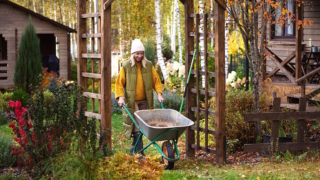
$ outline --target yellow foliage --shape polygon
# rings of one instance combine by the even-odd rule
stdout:
[[[145,160],[139,160],[139,155],[133,156],[121,152],[117,152],[114,156],[110,157],[106,157],[105,159],[100,162],[99,169],[99,173],[100,179],[161,179],[164,167],[157,161],[159,157],[151,157],[147,156]]]
[[[47,72],[47,69],[49,68],[42,68],[43,72],[42,79],[42,89],[45,90],[46,88],[50,83],[50,79],[52,78],[56,78],[59,76],[53,71]],[[60,84],[61,83],[61,79],[57,79],[57,84]]]
[[[229,54],[237,54],[239,48],[245,50],[244,43],[244,42],[240,33],[237,33],[235,32],[237,31],[233,31],[233,32],[229,34]],[[237,41],[237,34],[238,34],[239,38],[238,36],[239,44]]]

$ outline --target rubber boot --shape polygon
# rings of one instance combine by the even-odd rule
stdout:
[[[133,139],[132,146],[130,150],[130,154],[133,155],[134,155],[133,152],[134,147],[139,137],[140,133],[141,132],[135,132],[133,135]],[[142,136],[138,142],[135,152],[135,153],[141,151],[139,150],[143,149],[143,143]],[[144,152],[142,151],[140,154],[143,156],[145,156]]]

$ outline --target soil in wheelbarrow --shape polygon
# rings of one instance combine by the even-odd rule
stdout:
[[[173,121],[166,120],[152,119],[151,120],[145,121],[149,126],[158,127],[171,127],[180,126],[180,124]]]

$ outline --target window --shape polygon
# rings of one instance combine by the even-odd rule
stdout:
[[[3,38],[1,34],[0,35],[0,60],[7,60],[7,41]]]
[[[281,8],[277,8],[274,10],[275,14],[275,19],[276,23],[272,25],[273,37],[274,38],[291,38],[295,37],[295,22],[291,22],[293,21],[289,18],[286,19],[283,25],[279,25],[278,21],[281,14],[281,12],[284,6],[290,11],[294,14],[295,14],[295,5],[293,0],[288,0],[286,4],[282,4],[282,6]]]

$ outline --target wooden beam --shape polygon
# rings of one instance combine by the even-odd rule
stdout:
[[[298,23],[294,23],[296,24],[296,43],[296,47],[295,54],[296,52],[295,68],[296,66],[295,73],[295,78],[296,80],[300,78],[301,76],[301,70],[303,70],[299,67],[301,67],[302,60],[301,55],[302,43],[303,29],[302,25],[300,24],[301,27],[300,28],[298,27],[299,25]],[[296,1],[296,16],[297,22],[303,20],[303,3]]]
[[[103,0],[103,3],[104,1],[102,8],[103,6],[102,10],[105,10],[110,7],[114,0]]]
[[[87,82],[86,78],[82,76],[82,72],[86,72],[87,70],[87,60],[81,56],[83,55],[81,54],[87,53],[87,43],[86,39],[81,38],[81,35],[85,33],[86,33],[87,27],[86,23],[86,19],[81,18],[81,16],[77,16],[77,54],[78,58],[77,63],[77,77],[78,85],[83,86],[83,91],[86,92],[87,90]],[[78,15],[85,14],[86,12],[86,1],[82,0],[78,0],[77,3],[77,13]]]
[[[207,33],[206,37],[215,38],[215,35],[212,33]],[[196,35],[196,33],[194,32],[189,32],[189,34],[191,37],[195,37]],[[205,37],[204,33],[199,33],[200,37]]]
[[[88,92],[83,92],[83,96],[90,98],[101,99],[101,94],[92,93]]]
[[[86,111],[85,112],[85,116],[88,117],[99,119],[101,119],[101,115],[99,114]]]
[[[294,142],[292,143],[279,143],[277,148],[279,152],[280,151],[288,151],[286,150],[293,151],[301,150],[316,149],[320,149],[320,143],[318,142],[306,142],[298,143]],[[244,147],[244,152],[269,152],[271,149],[271,144],[269,143],[265,143],[261,144],[245,144]]]
[[[199,112],[203,114],[205,114],[206,110],[202,108],[199,108]],[[215,114],[215,112],[210,110],[208,110],[208,113],[212,116],[216,115]],[[197,112],[197,107],[191,107],[190,109],[192,110],[190,111]]]
[[[99,58],[97,59],[101,58],[101,54],[95,54],[89,53],[91,54],[85,53],[83,53],[82,56],[82,58],[87,58],[85,59],[90,58]]]
[[[212,97],[214,97],[215,96],[215,92],[211,91],[208,91],[208,95]],[[190,90],[191,92],[196,94],[197,93],[197,89],[195,88],[191,88]],[[205,90],[200,90],[200,94],[205,95]]]
[[[281,62],[282,67],[283,66],[290,62],[296,55],[296,53],[294,50],[286,59]],[[266,76],[266,78],[269,78],[280,70],[277,66],[275,69]]]
[[[211,77],[215,77],[215,73],[213,72],[207,72],[207,76]],[[197,71],[196,70],[192,70],[191,74],[196,75]],[[205,75],[205,72],[200,70],[199,73],[201,75]]]
[[[213,130],[208,129],[208,133],[214,135],[215,135],[215,131]],[[192,127],[191,125],[191,129],[195,131],[197,131],[197,127],[193,125]],[[201,132],[205,132],[205,128],[203,128],[199,127],[199,131]]]
[[[318,68],[310,72],[304,76],[303,76],[296,80],[296,83],[300,83],[302,81],[307,79],[307,78],[320,71],[320,67],[318,67]]]
[[[279,134],[279,129],[280,121],[278,120],[274,120],[272,121],[271,138],[271,143],[273,143],[273,151],[277,150],[276,149],[276,146]],[[273,105],[273,112],[280,112],[280,110],[281,98],[274,98]]]
[[[208,14],[208,18],[215,18],[215,15],[213,14]],[[198,14],[190,14],[189,17],[192,18],[196,18],[196,15]],[[199,14],[199,18],[202,19],[204,18],[204,14]]]
[[[223,164],[225,160],[225,149],[224,138],[226,129],[225,118],[226,113],[225,110],[225,97],[226,99],[225,92],[225,33],[225,4],[223,5],[222,1],[216,1],[215,6],[215,35],[216,33],[215,42],[215,74],[216,76],[215,81],[216,103],[215,109],[216,131],[216,160],[217,164]]]
[[[282,70],[283,73],[288,77],[291,82],[295,84],[295,82],[296,84],[295,79],[291,74],[285,67],[281,65],[279,61],[274,57],[272,56],[274,55],[269,55],[271,56],[267,56],[271,58],[280,70]],[[266,49],[263,51],[267,54],[270,52]]]
[[[226,10],[226,2],[225,4],[224,0],[216,0],[214,1],[218,3],[216,4],[219,4],[222,9],[225,10]]]
[[[101,11],[101,28],[102,28],[101,32],[102,36],[101,41],[101,115],[102,131],[107,134],[106,138],[106,142],[108,145],[108,149],[112,149],[111,130],[111,46],[112,42],[111,35],[111,4],[114,0],[102,0]],[[108,1],[105,9],[103,4]]]
[[[86,34],[82,34],[82,38],[100,38],[101,37],[101,33],[94,34],[84,33]]]
[[[194,50],[194,38],[190,37],[188,33],[185,33],[185,82],[187,82],[187,79],[191,64],[192,58],[189,54],[190,51]],[[189,13],[190,14],[194,13],[194,2],[189,0],[184,0],[183,3],[184,3],[185,21],[185,32],[190,32],[193,30],[194,24],[194,19],[189,17]],[[186,131],[186,157],[190,157],[193,158],[195,154],[195,152],[191,145],[196,143],[195,142],[195,133],[189,126]],[[190,108],[195,106],[195,101],[194,94],[188,90],[186,94],[186,117],[193,121],[195,120],[195,118],[194,111],[193,113]],[[188,86],[193,87],[194,87],[194,75],[191,74]]]
[[[320,112],[268,112],[264,113],[254,113],[244,114],[244,120],[247,121],[254,121],[271,120],[287,120],[306,119],[319,119],[320,115]]]
[[[81,14],[81,18],[86,18],[99,17],[101,16],[101,13],[99,12],[95,13],[83,14]]]
[[[215,53],[207,53],[207,56],[214,58],[215,58]],[[205,54],[205,52],[199,52],[200,56],[204,56]],[[189,55],[193,55],[194,53],[194,51],[190,51]]]
[[[101,79],[101,74],[91,73],[84,72],[83,71],[82,76],[88,78]]]
[[[205,151],[206,150],[205,147],[201,146],[197,147],[198,146],[196,144],[192,144],[191,146],[193,149],[197,149],[198,147],[198,151],[199,150]],[[209,152],[214,154],[215,152],[216,154],[216,150],[211,148],[208,148],[208,150]]]

